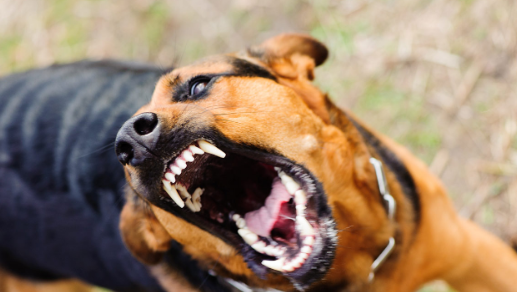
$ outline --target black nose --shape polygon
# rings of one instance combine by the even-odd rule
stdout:
[[[146,159],[152,157],[152,151],[155,147],[160,135],[160,125],[157,115],[153,113],[142,113],[126,121],[122,126],[117,135],[115,143],[115,151],[120,162],[125,165],[128,164],[135,166],[139,165]]]

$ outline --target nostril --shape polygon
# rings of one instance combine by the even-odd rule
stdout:
[[[146,114],[142,114],[134,123],[133,126],[135,131],[140,135],[145,135],[151,133],[156,127],[158,123],[158,119],[156,114],[152,113],[144,113]]]
[[[129,143],[122,141],[118,143],[117,148],[116,150],[119,161],[123,164],[128,164],[130,160],[134,157],[134,149]]]

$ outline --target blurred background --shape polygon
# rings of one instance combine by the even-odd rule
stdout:
[[[304,32],[313,35],[329,47],[331,54],[327,62],[316,71],[316,82],[342,107],[350,108],[368,124],[406,146],[441,178],[460,213],[472,219],[507,241],[517,235],[517,134],[517,0],[411,0],[390,1],[292,0],[195,0],[173,1],[136,0],[114,1],[88,0],[0,0],[0,76],[26,69],[87,58],[92,59],[110,58],[149,62],[165,67],[172,65],[179,66],[210,54],[235,51],[282,32]],[[439,281],[423,288],[421,292],[453,291]]]

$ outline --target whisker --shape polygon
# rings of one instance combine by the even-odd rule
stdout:
[[[108,144],[104,146],[103,146],[98,149],[86,154],[79,156],[73,158],[74,160],[86,157],[92,155],[96,153],[101,152],[101,153],[113,147],[114,147],[115,142],[112,142]]]

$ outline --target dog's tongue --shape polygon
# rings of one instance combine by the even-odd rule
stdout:
[[[269,237],[270,233],[274,226],[278,218],[282,204],[289,201],[291,197],[287,190],[278,177],[274,179],[272,186],[272,191],[265,201],[265,205],[259,209],[245,214],[245,218],[246,224],[249,230],[257,234],[265,237]]]

